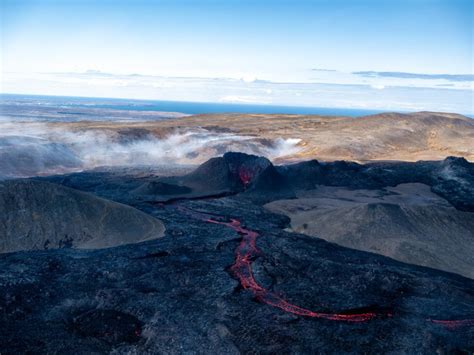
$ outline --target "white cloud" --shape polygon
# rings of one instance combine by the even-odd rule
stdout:
[[[272,101],[265,98],[256,96],[249,96],[227,95],[229,96],[224,96],[220,98],[219,97],[219,102],[228,103],[245,103],[250,104],[248,103],[257,104],[270,104],[271,102]]]

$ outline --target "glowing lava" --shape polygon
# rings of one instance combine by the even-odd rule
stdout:
[[[243,185],[246,186],[249,184],[252,179],[254,174],[248,169],[243,169],[245,168],[241,167],[238,172],[239,178]]]
[[[362,322],[367,321],[377,316],[377,314],[373,312],[356,313],[352,314],[314,312],[292,304],[283,299],[275,293],[269,291],[257,283],[254,277],[251,265],[254,258],[259,252],[256,246],[256,240],[259,235],[257,232],[245,229],[241,225],[240,221],[233,219],[229,222],[222,222],[207,218],[207,222],[226,226],[231,228],[242,236],[242,240],[236,250],[236,256],[235,261],[230,270],[238,280],[243,288],[251,291],[257,300],[261,302],[283,310],[290,313],[302,316],[332,320],[354,322]]]
[[[366,322],[378,316],[393,317],[391,313],[364,312],[347,314],[345,313],[331,313],[315,312],[290,303],[285,300],[278,295],[266,289],[257,282],[253,274],[252,265],[253,261],[260,253],[256,245],[256,239],[260,236],[257,232],[243,228],[240,221],[236,219],[232,219],[228,222],[220,221],[216,219],[223,219],[223,216],[211,215],[206,213],[194,211],[181,206],[176,206],[180,211],[209,223],[222,225],[231,228],[243,237],[235,252],[235,261],[230,269],[232,273],[239,281],[242,288],[250,291],[258,301],[277,308],[281,309],[286,312],[305,317],[320,318],[329,320],[351,322]],[[453,330],[461,327],[474,326],[474,319],[448,320],[430,319],[426,319],[427,321],[447,328]]]

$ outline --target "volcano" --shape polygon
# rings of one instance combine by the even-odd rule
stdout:
[[[294,194],[286,179],[267,158],[241,153],[229,152],[220,157],[212,158],[190,173],[183,176],[162,178],[155,181],[144,183],[132,192],[138,198],[164,202],[175,199],[200,198],[212,196],[233,195],[240,194],[253,201],[263,203],[270,200],[277,198],[293,198]]]

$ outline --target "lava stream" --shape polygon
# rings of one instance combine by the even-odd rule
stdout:
[[[258,284],[254,277],[251,265],[255,257],[260,253],[256,245],[256,240],[259,235],[257,232],[243,228],[240,221],[236,219],[231,219],[230,222],[221,222],[212,218],[224,218],[221,216],[196,211],[180,206],[175,206],[182,212],[209,223],[222,225],[231,228],[241,235],[242,239],[235,252],[235,262],[231,267],[231,271],[238,280],[243,288],[251,291],[256,299],[261,302],[280,309],[286,312],[301,316],[326,319],[335,321],[358,322],[366,322],[378,316],[384,316],[391,317],[392,313],[384,313],[366,312],[346,314],[342,313],[329,313],[315,312],[292,304],[283,299],[275,293],[271,292]],[[470,327],[474,326],[474,319],[469,318],[456,320],[436,319],[427,318],[427,321],[444,327],[453,330],[464,327]]]
[[[241,225],[240,221],[233,219],[229,222],[222,222],[207,218],[206,222],[223,225],[231,228],[242,235],[242,240],[236,250],[236,258],[231,270],[244,289],[250,290],[259,301],[290,313],[302,316],[339,321],[356,322],[365,322],[379,315],[373,312],[369,312],[349,314],[329,313],[314,312],[309,310],[292,304],[283,299],[275,293],[269,291],[257,283],[254,277],[251,265],[253,259],[259,252],[256,246],[256,240],[259,235],[257,232],[245,229]]]

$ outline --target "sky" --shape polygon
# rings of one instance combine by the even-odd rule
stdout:
[[[473,4],[472,0],[315,0],[311,1],[289,0],[222,0],[154,1],[0,0],[1,6],[1,92],[15,93],[142,98],[142,99],[265,103],[286,105],[363,107],[412,110],[425,109],[472,113],[474,80],[473,63]]]

